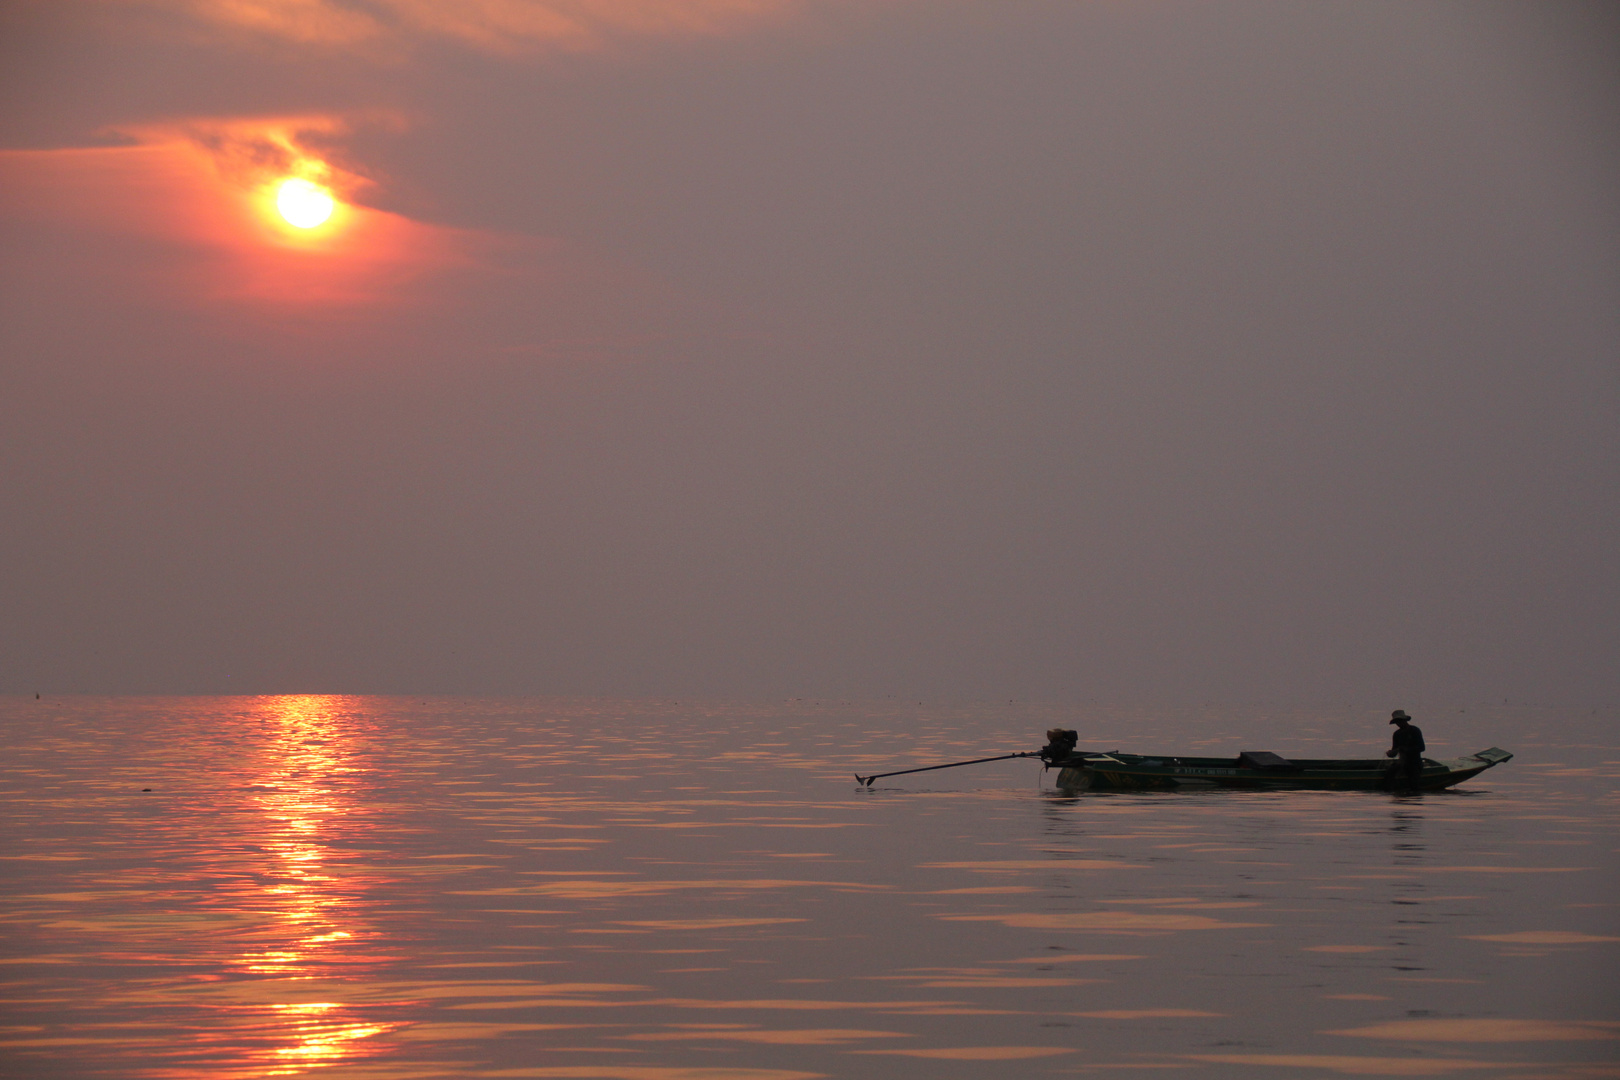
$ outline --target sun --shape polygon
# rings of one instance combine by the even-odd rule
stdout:
[[[308,180],[297,178],[284,180],[278,187],[275,201],[279,213],[292,226],[302,229],[313,229],[324,223],[331,217],[336,205],[332,194],[326,189]]]

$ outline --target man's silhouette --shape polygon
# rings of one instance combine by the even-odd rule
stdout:
[[[1391,748],[1385,756],[1398,759],[1391,767],[1387,781],[1393,786],[1397,784],[1410,787],[1417,786],[1423,766],[1422,755],[1426,747],[1421,730],[1411,722],[1411,718],[1402,710],[1394,710],[1389,723],[1396,725]]]

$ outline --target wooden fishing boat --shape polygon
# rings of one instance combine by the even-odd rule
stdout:
[[[1080,752],[1057,758],[1042,754],[1050,766],[1060,769],[1056,785],[1066,791],[1193,790],[1204,788],[1229,788],[1271,790],[1439,790],[1456,785],[1512,758],[1513,753],[1494,747],[1463,758],[1435,760],[1424,757],[1422,771],[1413,781],[1391,774],[1391,759],[1287,759],[1270,752],[1244,751],[1234,758]]]

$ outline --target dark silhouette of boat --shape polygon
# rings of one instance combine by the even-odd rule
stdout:
[[[1451,787],[1513,758],[1513,753],[1494,747],[1465,757],[1453,759],[1423,759],[1423,769],[1414,779],[1396,773],[1389,759],[1288,759],[1271,752],[1245,751],[1235,757],[1196,757],[1118,753],[1072,752],[1062,757],[1041,753],[1047,764],[1060,770],[1056,784],[1065,791],[1188,790],[1215,788],[1274,790],[1368,790],[1433,791]]]

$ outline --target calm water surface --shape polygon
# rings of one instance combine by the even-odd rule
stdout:
[[[648,702],[304,697],[0,701],[6,995],[0,1068],[17,1077],[247,1078],[315,1074],[329,1078],[577,1077],[610,1080],[775,1080],[1172,1074],[1192,1078],[1470,1075],[1568,1080],[1620,1077],[1619,741],[1615,710],[1413,709],[1437,757],[1504,745],[1519,757],[1450,793],[1416,796],[1357,793],[1058,794],[1033,761],[999,763],[856,786],[851,774],[1036,748],[1052,723],[1079,729],[1086,749],[1370,757],[1388,740],[1379,711],[1123,710],[790,702],[728,707]]]

